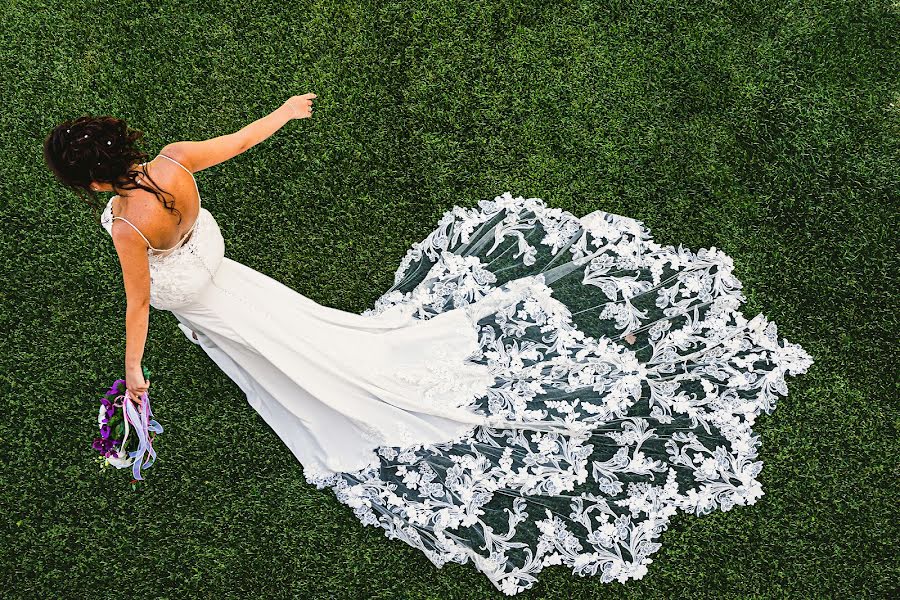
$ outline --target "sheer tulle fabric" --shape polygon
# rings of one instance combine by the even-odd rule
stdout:
[[[460,440],[441,444],[378,448],[380,463],[363,471],[310,479],[319,487],[330,487],[364,524],[381,526],[387,534],[423,551],[436,566],[471,561],[504,593],[512,595],[532,586],[543,565],[564,564],[580,575],[598,575],[603,583],[643,577],[671,516],[678,510],[699,514],[755,503],[763,494],[759,481],[758,438],[751,429],[757,415],[773,411],[778,394],[787,395],[785,375],[803,374],[814,361],[801,347],[778,338],[776,325],[760,313],[749,320],[738,310],[744,298],[730,258],[714,247],[697,251],[655,244],[641,221],[599,211],[579,219],[536,198],[514,198],[507,193],[472,209],[453,207],[429,236],[411,248],[397,269],[394,286],[363,314],[376,315],[399,304],[413,308],[416,318],[429,319],[454,308],[474,306],[493,290],[521,278],[531,278],[521,299],[477,317],[480,354],[474,361],[489,367],[497,380],[468,409],[511,419],[589,424],[588,434],[569,434],[478,426]]]

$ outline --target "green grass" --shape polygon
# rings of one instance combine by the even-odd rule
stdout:
[[[369,307],[389,285],[406,248],[429,233],[445,210],[511,191],[581,215],[598,208],[644,220],[658,243],[721,248],[733,258],[748,299],[743,314],[763,312],[816,359],[808,373],[789,381],[790,391],[772,415],[758,419],[765,496],[755,505],[704,516],[676,515],[644,580],[607,584],[550,566],[524,598],[885,598],[898,588],[898,540],[897,235],[900,180],[900,6],[896,1],[547,3],[411,1],[299,4],[280,1],[48,2],[25,0],[1,8],[0,217],[0,596],[7,598],[96,598],[133,597],[496,598],[492,585],[470,564],[435,569],[423,554],[362,524],[329,492],[306,484],[300,466],[227,377],[177,329],[173,314],[153,310],[144,364],[153,371],[154,408],[166,428],[147,486],[133,494],[125,472],[101,478],[89,445],[101,389],[123,374],[125,297],[112,241],[78,200],[55,182],[40,157],[43,137],[59,121],[85,114],[112,114],[147,132],[145,149],[153,155],[168,142],[227,134],[275,109],[292,94],[317,93],[314,117],[292,122],[258,147],[197,176],[205,204],[222,226],[228,256],[272,276],[320,303],[358,313]]]

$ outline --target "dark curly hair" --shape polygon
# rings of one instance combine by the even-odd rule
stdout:
[[[181,215],[174,205],[174,200],[167,200],[149,174],[135,170],[133,166],[149,159],[149,154],[138,149],[135,143],[145,134],[141,131],[129,128],[125,120],[110,116],[84,116],[58,124],[44,140],[44,158],[47,165],[61,183],[73,190],[94,212],[98,224],[105,206],[90,185],[94,181],[111,184],[117,194],[120,190],[142,189],[153,193],[168,210]],[[138,175],[150,180],[154,187],[149,187],[137,182]]]

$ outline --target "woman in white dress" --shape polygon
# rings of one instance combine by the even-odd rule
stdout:
[[[126,296],[126,386],[137,395],[150,388],[140,371],[150,306],[174,313],[183,332],[220,366],[301,463],[307,482],[331,489],[366,524],[382,526],[387,534],[423,551],[435,565],[472,561],[502,592],[512,595],[532,586],[543,565],[564,564],[580,575],[599,575],[603,582],[643,577],[671,516],[679,509],[697,514],[754,503],[763,493],[759,484],[758,437],[751,431],[756,415],[773,411],[777,394],[787,395],[785,376],[806,372],[813,360],[802,347],[778,337],[775,324],[760,314],[749,320],[738,310],[744,299],[730,258],[715,247],[695,251],[656,244],[642,222],[598,210],[581,218],[537,200],[505,193],[474,208],[452,207],[425,239],[413,245],[396,269],[394,285],[368,311],[356,314],[323,306],[257,271],[224,256],[225,244],[215,218],[202,204],[194,174],[241,153],[272,135],[290,119],[311,117],[314,94],[304,94],[236,132],[200,142],[169,143],[152,161],[134,145],[142,134],[114,117],[83,117],[57,125],[44,142],[45,160],[58,179],[93,202],[97,192],[116,192],[99,215],[119,254]]]

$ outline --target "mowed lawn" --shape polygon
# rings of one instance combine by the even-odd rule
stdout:
[[[598,209],[642,219],[662,244],[721,248],[732,257],[746,295],[745,316],[763,313],[816,359],[808,373],[791,379],[775,413],[757,419],[764,495],[755,505],[700,517],[680,514],[673,519],[646,577],[623,585],[574,576],[565,566],[547,567],[523,598],[885,598],[898,588],[897,234],[900,185],[900,4],[896,1],[585,2],[425,1],[287,3],[282,1],[46,2],[23,0],[0,7],[2,109],[0,125],[0,598],[487,598],[499,595],[472,563],[435,569],[422,553],[363,524],[332,493],[305,483],[302,468],[228,377],[177,329],[174,315],[153,309],[143,364],[151,370],[154,411],[165,427],[147,484],[132,492],[128,472],[99,473],[92,448],[99,395],[123,372],[125,296],[114,246],[89,209],[53,179],[41,156],[43,138],[57,122],[85,114],[119,116],[146,133],[142,145],[152,158],[167,143],[228,134],[274,110],[293,94],[317,93],[313,118],[291,122],[269,139],[234,159],[196,174],[203,200],[224,231],[226,254],[329,306],[362,313],[386,290],[407,247],[426,236],[453,205],[470,207],[504,192],[540,199],[579,216]]]

